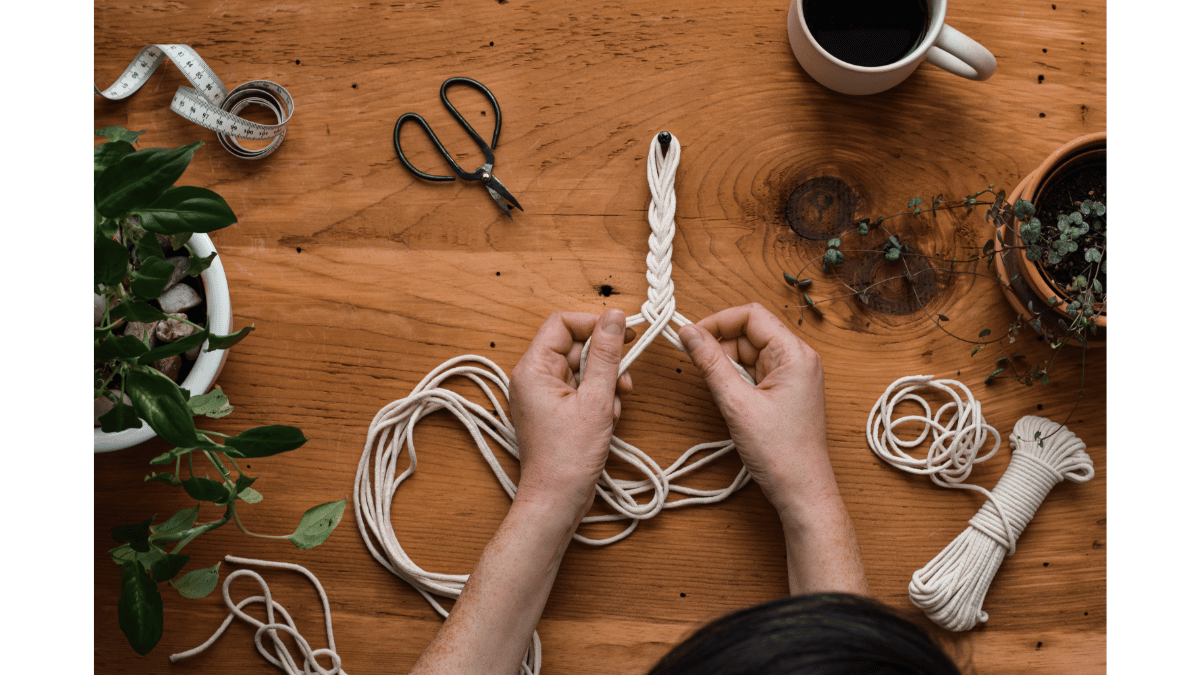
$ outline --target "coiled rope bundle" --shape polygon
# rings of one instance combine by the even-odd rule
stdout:
[[[465,427],[510,499],[515,495],[516,485],[497,460],[489,440],[519,459],[515,430],[499,401],[509,399],[509,380],[501,368],[487,358],[468,354],[451,359],[429,373],[408,396],[384,406],[371,421],[354,486],[355,517],[370,554],[392,573],[410,583],[444,619],[449,613],[434,596],[457,598],[470,575],[429,573],[414,563],[397,540],[390,513],[397,489],[416,470],[417,458],[413,436],[417,424],[426,416],[442,409],[451,412]],[[609,454],[631,465],[646,478],[639,480],[614,479],[604,470],[595,492],[615,513],[584,517],[583,523],[630,521],[624,531],[605,539],[592,539],[575,532],[575,541],[598,546],[617,542],[631,534],[639,522],[657,516],[662,510],[721,501],[750,482],[749,472],[743,466],[733,481],[722,489],[705,490],[678,485],[675,481],[736,449],[731,439],[694,445],[665,470],[641,449],[613,435]],[[654,139],[647,158],[647,174],[651,195],[648,218],[651,229],[647,259],[648,296],[637,315],[627,317],[626,326],[649,325],[623,358],[618,371],[623,374],[653,340],[661,335],[682,352],[683,346],[671,324],[681,327],[691,322],[675,310],[674,286],[671,280],[675,206],[674,181],[680,158],[680,142],[672,136],[668,149]],[[465,377],[480,388],[494,412],[441,385],[452,377]],[[541,651],[540,640],[535,630],[521,672],[534,675],[540,671]],[[397,475],[397,461],[405,453],[409,465]],[[734,366],[747,382],[755,382],[736,361]],[[685,496],[671,502],[666,501],[672,491]],[[581,374],[586,366],[587,344],[580,363]]]
[[[866,423],[867,442],[876,455],[901,471],[928,476],[938,486],[974,490],[987,498],[964,531],[928,564],[914,573],[908,588],[911,601],[934,622],[950,631],[966,631],[989,618],[982,606],[986,593],[1005,555],[1013,555],[1019,537],[1050,490],[1065,479],[1080,484],[1094,477],[1094,466],[1083,442],[1062,424],[1037,416],[1025,416],[1017,422],[1009,439],[1014,451],[1009,466],[992,491],[965,482],[973,465],[993,457],[1000,446],[1000,434],[983,420],[980,405],[965,386],[955,380],[935,380],[930,376],[913,376],[897,379],[876,402]],[[916,391],[930,387],[948,393],[952,399],[931,416],[931,407]],[[924,425],[915,439],[901,440],[894,429],[909,421]],[[921,406],[924,414],[894,418],[895,407],[908,400]],[[914,458],[905,451],[919,445],[929,436],[933,440],[924,459]],[[991,437],[996,441],[990,451],[980,457],[979,453]],[[949,411],[949,416],[943,423],[942,416]]]

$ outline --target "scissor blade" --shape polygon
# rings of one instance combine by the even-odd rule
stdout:
[[[503,200],[506,200],[518,209],[524,210],[514,196],[493,175],[491,179],[485,183],[485,185],[496,201],[507,211],[509,211],[508,207]]]

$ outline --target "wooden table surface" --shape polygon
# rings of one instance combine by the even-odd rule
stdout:
[[[799,325],[798,295],[781,278],[823,251],[823,242],[799,237],[785,219],[788,199],[803,182],[822,176],[844,181],[857,216],[897,213],[912,196],[961,196],[992,184],[1010,189],[1058,145],[1106,127],[1106,7],[1099,0],[954,1],[947,22],[983,43],[998,59],[998,71],[988,82],[967,82],[925,63],[902,85],[879,95],[853,98],[825,90],[800,69],[787,43],[787,0],[687,1],[444,0],[414,3],[199,1],[95,4],[95,81],[106,88],[145,44],[191,44],[228,86],[263,78],[288,88],[298,106],[283,147],[262,162],[235,160],[206,132],[167,108],[183,77],[169,64],[127,102],[95,99],[94,123],[142,130],[144,148],[206,141],[180,183],[209,187],[226,197],[240,222],[213,235],[229,278],[236,326],[255,324],[254,334],[231,351],[219,381],[238,410],[206,427],[230,433],[261,424],[299,425],[311,439],[300,451],[252,463],[264,502],[241,509],[250,530],[288,534],[308,506],[349,496],[369,422],[382,405],[408,394],[429,370],[457,354],[480,353],[510,371],[542,322],[554,310],[638,312],[646,294],[646,150],[655,133],[668,129],[682,141],[673,274],[679,311],[694,321],[731,305],[762,302],[823,356],[831,454],[875,594],[939,636],[963,664],[988,673],[1103,673],[1106,662],[1106,374],[1104,349],[1089,350],[1082,402],[1079,351],[1064,354],[1047,386],[983,382],[998,355],[1045,351],[1029,334],[971,357],[970,345],[950,337],[909,305],[904,285],[890,284],[872,307],[844,298]],[[597,549],[572,544],[539,626],[546,674],[642,672],[687,633],[719,615],[787,593],[779,520],[753,483],[723,503],[666,512],[615,545]],[[1067,419],[1097,464],[1094,481],[1054,488],[998,574],[984,604],[991,621],[965,634],[948,634],[927,621],[907,600],[907,580],[958,534],[981,504],[975,493],[945,490],[887,467],[870,453],[862,433],[871,404],[895,378],[926,373],[964,381],[1004,437],[1024,414]],[[180,489],[141,481],[165,443],[156,439],[127,450],[95,456],[95,668],[103,673],[274,673],[253,650],[251,629],[238,624],[207,654],[173,666],[166,656],[202,643],[226,615],[219,593],[188,601],[164,585],[166,633],[149,657],[135,656],[116,626],[119,570],[108,558],[109,528],[192,505]],[[227,554],[303,563],[321,579],[330,597],[339,653],[353,674],[406,672],[433,636],[440,621],[419,595],[369,557],[350,508],[328,542],[309,552],[223,528],[190,545],[191,567],[209,566]],[[393,521],[402,545],[427,570],[467,574],[504,513],[508,501],[468,437],[446,412],[420,427],[419,470],[397,495]],[[504,111],[495,172],[526,208],[508,221],[478,185],[419,182],[399,165],[390,138],[398,114],[418,110],[470,168],[482,161],[437,99],[438,86],[449,76],[470,76],[492,88]],[[724,424],[689,361],[660,339],[631,368],[638,391],[626,399],[618,432],[665,466],[693,443],[727,437]],[[928,306],[968,338],[986,327],[1003,334],[1013,315],[995,282],[958,275],[934,290]],[[919,251],[965,256],[987,233],[982,213],[946,212],[895,223]],[[323,646],[317,596],[302,582],[276,573],[268,579],[312,643]],[[452,96],[485,136],[492,127],[491,109],[468,89]],[[440,172],[443,164],[412,127],[404,133],[417,165]],[[687,481],[706,488],[726,483],[739,466],[731,459]],[[1007,448],[971,476],[990,488],[1008,465]],[[836,294],[837,282],[812,268],[814,298]],[[817,196],[810,214],[837,202]]]

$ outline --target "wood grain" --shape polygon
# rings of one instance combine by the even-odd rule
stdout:
[[[666,128],[682,140],[673,276],[679,310],[693,321],[731,305],[762,302],[821,354],[826,372],[830,453],[878,596],[933,632],[965,664],[987,673],[1104,672],[1106,661],[1106,372],[1103,348],[1088,351],[1082,401],[1078,351],[1056,364],[1051,385],[1030,389],[1008,379],[985,387],[992,360],[1006,353],[1041,354],[1044,347],[1029,336],[970,355],[970,346],[943,333],[921,313],[888,314],[844,298],[797,326],[799,297],[781,280],[823,251],[823,242],[798,237],[784,218],[788,197],[806,179],[832,175],[851,187],[860,217],[896,213],[913,196],[960,196],[992,184],[1009,189],[1057,146],[1106,125],[1106,27],[1103,1],[952,2],[946,21],[992,50],[1000,67],[987,83],[968,82],[925,64],[893,91],[859,99],[826,91],[799,68],[787,43],[785,0],[720,3],[709,0],[336,2],[99,3],[95,7],[95,81],[107,87],[144,44],[190,43],[229,87],[254,78],[279,82],[296,98],[297,112],[281,150],[259,163],[232,159],[206,131],[169,112],[170,97],[185,79],[169,64],[127,102],[95,101],[94,123],[146,130],[143,146],[174,146],[205,140],[181,182],[218,190],[239,216],[239,224],[213,235],[230,280],[236,326],[255,324],[254,334],[231,351],[220,381],[238,411],[207,426],[229,434],[257,424],[295,424],[312,438],[301,451],[251,463],[265,501],[244,511],[247,528],[268,533],[289,533],[308,506],[349,496],[368,424],[379,407],[406,394],[429,370],[452,356],[477,352],[511,370],[545,316],[559,309],[638,311],[646,289],[645,153],[652,135]],[[866,448],[862,431],[872,402],[892,380],[915,372],[960,379],[976,392],[989,422],[1006,434],[1025,413],[1067,418],[1097,464],[1094,481],[1054,489],[995,579],[985,604],[991,621],[967,634],[950,635],[929,623],[906,599],[907,579],[964,528],[980,501],[885,467]],[[716,616],[787,593],[779,520],[753,484],[722,504],[667,512],[618,544],[598,550],[572,544],[541,622],[546,674],[643,671],[686,634]],[[169,667],[166,656],[201,643],[225,616],[219,596],[187,601],[164,587],[167,627],[160,645],[145,659],[132,654],[115,622],[119,571],[108,559],[109,527],[192,505],[178,490],[141,480],[164,444],[156,439],[127,451],[95,456],[95,669],[103,673],[273,672],[251,649],[252,630],[238,625],[203,657]],[[227,554],[299,562],[320,576],[331,598],[340,654],[354,674],[405,672],[440,624],[422,597],[371,559],[349,513],[327,543],[308,552],[222,528],[189,546],[195,568]],[[405,548],[429,570],[468,573],[508,504],[465,432],[442,414],[421,426],[420,470],[397,498],[394,522]],[[437,99],[439,83],[455,74],[476,78],[497,94],[505,118],[494,171],[526,208],[509,222],[477,185],[418,182],[399,165],[391,144],[392,125],[402,112],[421,112],[466,167],[482,160]],[[693,443],[725,437],[724,424],[689,361],[661,341],[632,367],[637,393],[627,399],[618,433],[666,464]],[[1012,314],[994,282],[955,275],[931,298],[928,310],[951,317],[947,327],[971,337],[984,327],[1003,334]],[[979,214],[943,213],[896,223],[922,254],[961,256],[988,228]],[[269,581],[312,641],[321,642],[317,596],[299,580],[272,574]],[[486,136],[492,111],[480,96],[457,90],[451,97]],[[403,140],[418,167],[443,172],[431,145],[407,126]],[[711,488],[729,480],[738,464],[727,460],[689,483]],[[838,294],[838,282],[810,267],[814,299]],[[972,476],[991,487],[1008,464],[1004,452]]]

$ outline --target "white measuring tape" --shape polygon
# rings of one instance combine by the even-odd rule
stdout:
[[[260,159],[277,150],[286,135],[288,122],[294,111],[293,99],[283,87],[270,81],[256,80],[245,83],[229,91],[196,51],[184,44],[166,44],[145,46],[113,85],[102,91],[94,85],[95,93],[110,100],[124,99],[140,89],[165,58],[169,58],[195,87],[179,86],[170,106],[173,111],[194,123],[216,132],[221,143],[231,154],[244,159]],[[278,123],[273,125],[258,124],[240,117],[236,114],[252,103],[265,107],[274,113]],[[252,140],[274,139],[268,146],[255,151],[245,148],[237,142],[238,138]]]

